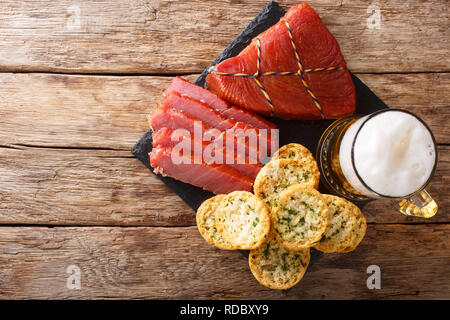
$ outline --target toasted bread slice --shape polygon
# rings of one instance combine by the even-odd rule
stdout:
[[[252,273],[259,283],[271,289],[287,289],[297,284],[302,278],[306,270],[310,260],[310,248],[300,251],[291,251],[286,249],[279,244],[272,235],[268,240],[258,248],[251,251],[249,255],[249,265]]]
[[[274,153],[271,160],[287,159],[298,160],[307,163],[314,162],[315,160],[311,152],[307,148],[300,144],[296,143],[291,143],[283,146]]]
[[[268,209],[260,199],[249,192],[243,191],[236,191],[227,195],[221,200],[221,204],[217,210],[216,225],[218,230],[222,235],[225,240],[233,246],[239,249],[250,250],[258,247],[266,240],[270,230],[270,219]]]
[[[292,159],[281,159],[277,160],[271,161],[261,169],[256,178],[254,184],[254,193],[263,200],[265,204],[272,208],[276,207],[278,202],[280,193],[291,185],[299,184],[313,188],[318,188],[320,177],[319,171],[316,163],[313,158],[311,162],[305,163]]]
[[[219,206],[225,195],[217,195],[203,202],[197,211],[196,218],[197,226],[200,233],[207,242],[212,245],[220,249],[227,250],[232,250],[237,249],[225,240],[217,229],[216,224],[216,212]]]
[[[280,194],[279,204],[272,212],[272,220],[273,230],[277,239],[283,247],[289,250],[302,250],[311,247],[320,240],[327,227],[328,219],[328,207],[324,197],[316,190],[312,188],[299,185],[293,185]]]
[[[323,195],[328,206],[329,218],[328,225],[322,238],[319,243],[314,246],[317,250],[328,253],[333,252],[340,252],[345,253],[354,250],[362,240],[365,234],[367,226],[365,217],[357,206],[343,198],[331,195]]]

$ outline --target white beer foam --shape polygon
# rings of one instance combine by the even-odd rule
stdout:
[[[436,157],[432,136],[426,127],[415,117],[405,112],[393,110],[380,113],[370,118],[362,127],[357,137],[353,147],[355,167],[359,175],[366,185],[374,191],[383,195],[400,198],[408,195],[418,190],[426,183],[432,172]],[[368,116],[366,116],[354,123],[345,134],[340,147],[340,159],[341,167],[346,178],[353,187],[360,192],[369,196],[376,196],[363,185],[357,177],[351,162],[351,150],[356,133]]]

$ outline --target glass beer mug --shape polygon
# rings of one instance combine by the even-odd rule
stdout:
[[[429,218],[435,215],[438,209],[437,204],[425,189],[432,178],[437,164],[437,148],[434,136],[428,126],[417,116],[407,111],[398,109],[384,109],[366,116],[355,115],[337,120],[329,126],[320,139],[316,154],[322,181],[328,189],[334,193],[355,202],[368,201],[375,199],[392,199],[398,202],[400,212],[407,215]]]

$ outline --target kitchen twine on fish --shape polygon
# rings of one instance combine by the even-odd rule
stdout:
[[[297,72],[261,72],[261,43],[259,38],[256,39],[257,45],[257,70],[254,74],[236,73],[226,73],[215,70],[213,66],[208,69],[208,73],[213,73],[218,75],[253,78],[269,104],[271,109],[271,115],[275,114],[274,106],[267,91],[265,89],[258,77],[261,76],[289,76],[296,75],[299,77],[307,91],[312,98],[315,105],[320,113],[322,119],[325,118],[322,108],[317,98],[303,76],[305,73],[316,72],[340,70],[346,67],[324,67],[309,69],[304,69],[300,59],[300,57],[293,38],[292,32],[289,24],[285,18],[281,18],[287,28],[291,44],[293,48],[297,62],[299,68]]]

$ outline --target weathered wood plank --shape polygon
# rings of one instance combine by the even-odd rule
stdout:
[[[128,151],[74,150],[38,148],[25,148],[21,150],[0,148],[0,224],[86,225],[161,226],[190,226],[195,225],[194,213],[177,195],[172,192],[136,159],[132,158]],[[436,175],[430,186],[429,191],[436,199],[440,208],[438,214],[430,219],[407,217],[396,211],[394,204],[389,201],[375,201],[368,204],[364,211],[368,221],[378,223],[417,223],[450,222],[449,208],[450,204],[448,196],[450,192],[450,146],[440,146],[439,151],[439,162]]]
[[[0,224],[35,224],[58,225],[122,225],[181,226],[194,224],[194,213],[177,195],[172,192],[127,151],[64,150],[58,149],[42,149],[36,148],[21,150],[0,148]]]
[[[109,148],[129,150],[148,128],[146,117],[161,99],[161,91],[167,87],[172,77],[129,77],[38,74],[0,74],[0,145],[11,145],[20,144],[46,146]],[[450,73],[439,74],[390,74],[386,75],[366,74],[358,75],[391,107],[405,108],[417,113],[430,125],[436,136],[438,143],[450,143],[449,100]],[[190,75],[188,79],[194,80],[197,75]]]
[[[258,284],[251,274],[245,257],[239,251],[221,251],[207,244],[201,237],[195,227],[177,228],[45,228],[32,227],[0,228],[0,299],[45,298],[69,299],[98,298],[201,299],[359,299],[376,298],[399,299],[450,299],[450,279],[447,274],[450,257],[448,245],[450,226],[446,225],[369,225],[366,237],[356,251],[348,254],[327,254],[309,269],[301,283],[287,293],[268,289]],[[368,275],[365,271],[369,265],[378,265],[381,270],[381,290],[369,290],[366,286]],[[80,289],[71,290],[66,287],[68,277],[67,268],[72,265],[78,266],[80,270]]]
[[[161,98],[161,91],[169,85],[171,78],[167,77],[107,77],[75,76],[39,74],[0,74],[0,144],[25,144],[82,147],[113,148],[130,150],[133,145],[148,129],[147,116]]]
[[[196,0],[184,1],[160,0],[120,1],[116,0],[96,1],[80,0],[75,2],[67,0],[59,1],[44,0],[32,1],[4,0],[0,9],[0,71],[47,71],[93,73],[166,73],[199,72],[211,62],[221,51],[252,19],[267,4],[266,0],[251,1],[247,0],[240,1]],[[449,19],[448,2],[444,0],[425,2],[419,0],[403,1],[380,0],[376,2],[381,11],[381,29],[369,29],[367,19],[375,14],[368,9],[372,2],[362,1],[317,1],[311,0],[312,4],[339,42],[351,70],[357,72],[399,72],[448,71],[449,31]],[[290,0],[280,2],[286,9],[299,2]]]
[[[434,134],[438,143],[450,144],[450,91],[447,89],[450,85],[450,74],[442,74],[432,73],[430,74],[378,74],[358,74],[357,76],[379,97],[391,108],[399,108],[408,110],[422,117],[430,127]]]

